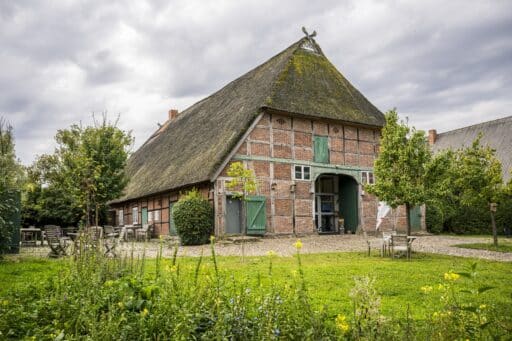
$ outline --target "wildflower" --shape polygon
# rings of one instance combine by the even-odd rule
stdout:
[[[275,252],[271,250],[272,251],[268,251],[267,254],[267,256],[272,258],[272,257],[276,256],[276,253]]]
[[[104,285],[106,287],[112,287],[114,285],[114,281],[110,280],[109,280],[105,282]]]
[[[485,304],[481,304],[479,307],[480,310],[482,310],[486,309],[487,306]]]
[[[433,287],[431,286],[425,286],[421,287],[422,292],[426,294],[432,291],[433,289]]]
[[[141,313],[142,316],[144,317],[148,315],[149,314],[149,310],[146,308],[145,307]]]
[[[124,303],[122,302],[118,302],[117,304],[120,309],[123,309],[124,307]]]
[[[178,272],[177,271],[177,266],[175,265],[171,265],[173,266],[169,267],[169,271],[172,273]]]
[[[439,284],[437,288],[439,290],[444,290],[445,288],[446,287],[442,284]]]
[[[3,300],[2,303],[3,306],[8,306],[9,305],[9,301],[7,300]]]
[[[337,328],[344,333],[345,333],[349,330],[349,326],[347,322],[346,321],[346,316],[341,314],[340,314],[336,317],[335,321]]]
[[[159,238],[161,241],[164,240],[164,235],[160,235]]]
[[[210,242],[213,243],[214,243],[215,239],[215,237],[216,236],[212,235],[210,237]]]
[[[452,272],[452,271],[449,272],[444,274],[444,279],[448,281],[455,281],[459,279],[460,277],[460,275]]]
[[[300,239],[299,239],[292,245],[298,250],[300,250],[301,249],[303,245]]]

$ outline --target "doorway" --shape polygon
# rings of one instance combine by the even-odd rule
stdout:
[[[226,197],[226,217],[225,234],[242,234],[242,220],[241,222],[242,205],[241,200],[230,196]]]

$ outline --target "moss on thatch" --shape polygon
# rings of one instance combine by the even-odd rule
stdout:
[[[266,62],[230,83],[220,90],[182,112],[175,121],[167,125],[150,139],[132,155],[128,162],[127,172],[131,179],[122,197],[114,202],[119,202],[137,198],[193,184],[209,181],[223,161],[263,108],[268,108],[320,118],[333,119],[373,126],[383,126],[385,117],[364,96],[347,81],[325,57],[316,43],[312,42],[316,47],[316,53],[300,48],[307,38],[303,38]]]

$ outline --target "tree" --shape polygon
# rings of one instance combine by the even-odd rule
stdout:
[[[390,110],[385,114],[386,124],[382,130],[382,134],[380,151],[374,165],[374,172],[376,179],[376,184],[366,186],[368,192],[375,195],[394,209],[403,204],[406,208],[407,224],[407,234],[411,234],[411,226],[409,212],[412,207],[425,203],[429,195],[428,171],[431,158],[431,153],[423,131],[418,131],[414,128],[410,128],[403,122],[399,122],[398,115],[395,110]]]
[[[257,189],[257,185],[255,175],[253,171],[245,168],[242,162],[233,162],[230,166],[227,172],[228,176],[233,177],[227,184],[228,189],[232,190],[233,197],[238,198],[242,200],[242,230],[245,234],[247,232],[246,213],[246,201],[249,194],[255,193]]]
[[[455,160],[452,181],[452,186],[458,193],[461,204],[467,207],[481,207],[485,205],[490,208],[490,205],[498,202],[503,190],[503,184],[501,163],[495,156],[495,151],[489,147],[484,147],[480,145],[481,134],[470,147],[464,148],[457,151]],[[497,231],[493,209],[488,210],[490,211],[494,246],[498,246]]]
[[[129,148],[132,144],[133,140],[131,133],[123,131],[117,127],[117,121],[113,123],[108,122],[105,113],[102,120],[99,124],[94,118],[94,125],[86,127],[72,125],[69,129],[57,131],[56,139],[58,146],[56,152],[64,188],[70,194],[77,206],[81,208],[85,218],[86,226],[91,225],[94,216],[94,224],[97,226],[100,212],[107,209],[107,202],[120,196],[128,181],[125,171]]]
[[[12,126],[0,117],[0,256],[5,252],[10,249],[11,243],[12,233],[15,227],[15,220],[13,216],[18,214],[20,209],[16,199],[19,194],[19,188],[23,175],[22,169],[16,158],[14,145],[13,130]]]

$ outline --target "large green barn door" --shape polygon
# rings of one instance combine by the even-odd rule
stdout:
[[[247,235],[262,235],[265,233],[266,225],[266,213],[265,196],[251,196],[246,198],[247,212]]]
[[[409,209],[409,215],[411,226],[411,230],[413,231],[417,231],[421,230],[421,210],[419,206],[416,206]]]
[[[355,233],[357,229],[358,223],[358,185],[356,181],[351,177],[347,176],[340,176],[340,215],[344,218],[345,224],[345,231],[348,232]]]
[[[141,215],[141,219],[142,225],[148,224],[148,209],[147,207],[143,207],[142,210]]]

